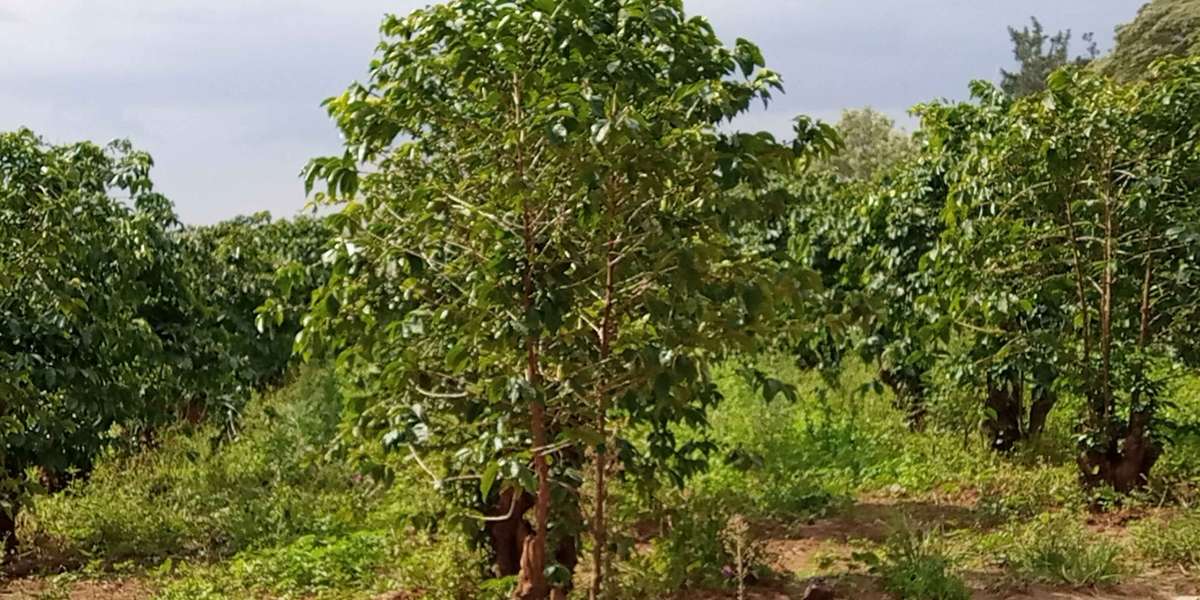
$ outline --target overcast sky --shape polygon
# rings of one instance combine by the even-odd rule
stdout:
[[[416,0],[0,0],[0,131],[28,126],[54,142],[127,138],[156,157],[156,184],[174,200],[185,223],[205,223],[265,209],[279,216],[293,215],[305,205],[298,173],[310,157],[337,152],[340,137],[318,104],[366,73],[383,13],[406,13],[429,2]],[[1050,30],[1094,31],[1103,48],[1111,46],[1113,27],[1132,19],[1143,0],[687,0],[689,13],[708,15],[723,38],[747,37],[762,46],[769,66],[783,74],[788,93],[765,112],[747,116],[740,126],[786,133],[790,119],[801,112],[833,121],[844,107],[874,106],[902,119],[910,105],[938,97],[961,98],[971,78],[998,79],[998,70],[1012,63],[1006,27],[1037,15]]]

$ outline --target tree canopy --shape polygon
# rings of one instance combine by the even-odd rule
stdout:
[[[1096,63],[1098,69],[1106,75],[1121,81],[1131,81],[1143,78],[1150,73],[1150,66],[1155,60],[1170,56],[1182,57],[1200,53],[1200,3],[1196,0],[1152,0],[1142,7],[1134,21],[1117,28],[1116,44],[1111,53]]]

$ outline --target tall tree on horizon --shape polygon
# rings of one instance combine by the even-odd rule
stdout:
[[[1187,56],[1200,52],[1200,0],[1152,0],[1143,6],[1134,20],[1117,28],[1115,47],[1109,55],[1096,62],[1096,66],[1101,73],[1123,82],[1144,79],[1150,71],[1149,67],[1157,59],[1169,56]]]
[[[1019,30],[1014,27],[1007,28],[1013,44],[1013,53],[1020,69],[1014,72],[1001,69],[1001,89],[1011,97],[1022,97],[1046,90],[1046,78],[1054,71],[1069,64],[1085,65],[1096,59],[1100,53],[1092,32],[1081,36],[1087,46],[1085,54],[1071,59],[1072,30],[1068,29],[1049,35],[1036,17],[1030,17],[1030,25]]]

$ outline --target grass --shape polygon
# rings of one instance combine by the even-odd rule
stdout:
[[[970,591],[959,574],[956,561],[948,554],[937,530],[905,529],[891,537],[883,547],[880,554],[869,552],[856,554],[856,558],[865,563],[870,571],[878,576],[884,589],[901,600],[970,600]]]
[[[1124,561],[1124,547],[1099,534],[1088,531],[1081,525],[1079,515],[1067,512],[1042,513],[1027,523],[1015,522],[998,534],[1001,560],[1011,578],[1021,583],[1038,583],[1063,584],[1073,587],[1102,586],[1119,583],[1126,576],[1127,568]]]
[[[1138,524],[1133,530],[1133,539],[1139,553],[1149,561],[1157,566],[1177,566],[1189,571],[1200,568],[1200,512],[1192,510],[1161,518],[1152,519]]]
[[[163,599],[229,599],[263,596],[285,598],[365,598],[388,589],[428,589],[427,598],[482,598],[483,557],[456,533],[433,535],[418,525],[420,516],[438,512],[440,497],[402,471],[390,487],[359,475],[340,457],[328,454],[339,427],[341,401],[336,383],[329,371],[308,367],[277,392],[254,399],[241,421],[242,429],[232,441],[214,429],[165,431],[157,448],[136,455],[106,455],[86,481],[78,481],[61,494],[39,498],[23,519],[22,538],[35,541],[39,552],[87,565],[93,574],[140,568],[157,580]]]
[[[951,600],[969,597],[963,573],[993,573],[1009,585],[1045,584],[1071,587],[1111,585],[1154,567],[1195,568],[1200,562],[1200,513],[1180,508],[1135,523],[1126,530],[1099,532],[1087,528],[1089,496],[1078,484],[1070,451],[1070,402],[1060,408],[1044,438],[1005,457],[988,451],[968,422],[939,417],[958,413],[934,407],[927,431],[909,432],[887,396],[864,390],[868,369],[851,366],[835,386],[783,359],[764,358],[760,366],[799,386],[801,401],[764,403],[731,366],[715,374],[726,399],[712,416],[711,438],[721,449],[710,458],[710,469],[681,489],[636,490],[614,485],[614,583],[618,598],[657,597],[692,589],[733,589],[743,574],[748,582],[787,582],[765,542],[807,525],[835,519],[864,500],[901,515],[909,509],[949,515],[933,523],[908,523],[893,537],[864,539],[849,545],[874,558],[869,571],[881,587],[900,599]],[[396,481],[387,485],[362,476],[330,448],[339,428],[341,401],[336,380],[324,369],[311,368],[298,372],[290,384],[249,404],[235,440],[211,429],[162,431],[158,448],[135,455],[109,454],[90,477],[57,495],[38,498],[22,518],[24,538],[89,567],[72,578],[121,569],[148,579],[163,600],[264,597],[358,600],[398,589],[436,600],[507,597],[511,581],[487,582],[487,558],[465,534],[429,526],[444,509],[443,500],[418,475],[396,465]],[[1180,430],[1161,462],[1160,476],[1140,502],[1179,507],[1195,497],[1200,473],[1188,454],[1200,447],[1187,426],[1200,412],[1187,384],[1170,411]],[[74,579],[44,588],[48,594],[67,594]],[[934,402],[963,402],[952,393],[940,393]],[[730,522],[739,522],[737,543],[730,543]]]

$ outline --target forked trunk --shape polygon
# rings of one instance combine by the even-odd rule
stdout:
[[[1106,356],[1101,386],[1091,393],[1093,427],[1102,432],[1104,445],[1085,449],[1078,459],[1083,481],[1089,488],[1106,483],[1119,493],[1128,493],[1144,487],[1148,482],[1150,471],[1162,453],[1161,444],[1151,436],[1151,428],[1155,410],[1154,398],[1144,398],[1140,392],[1134,392],[1130,400],[1130,415],[1127,423],[1120,427],[1113,425],[1110,419],[1115,407]],[[1154,283],[1152,253],[1154,247],[1152,238],[1148,238],[1139,313],[1140,327],[1137,345],[1139,349],[1145,349],[1151,341],[1152,307],[1153,302],[1152,287]],[[1107,330],[1102,339],[1108,340]]]

